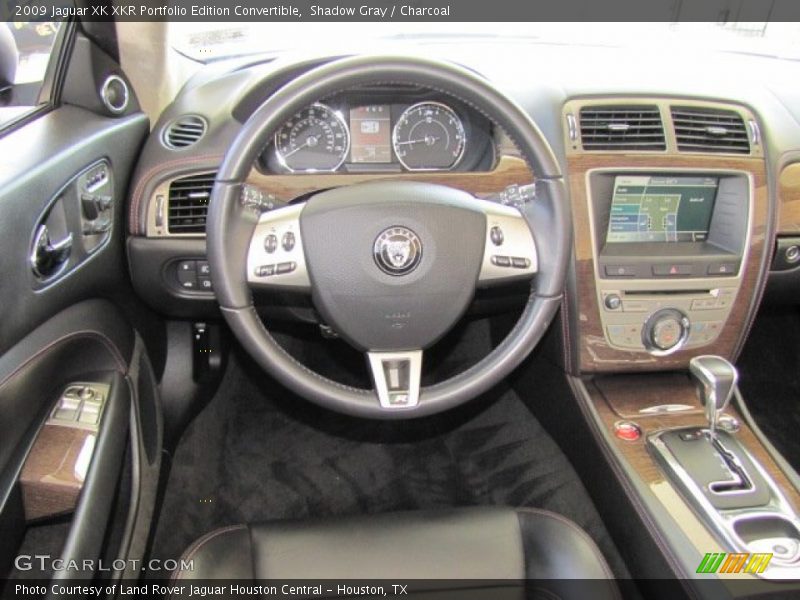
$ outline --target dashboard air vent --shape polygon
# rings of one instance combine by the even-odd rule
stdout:
[[[179,118],[170,123],[165,130],[163,139],[166,146],[173,149],[182,149],[190,146],[197,142],[205,133],[207,125],[205,120],[201,117],[194,115],[188,115]]]
[[[750,150],[747,130],[742,118],[738,113],[734,111],[711,108],[687,107],[681,107],[673,106],[671,111],[679,151],[702,152],[719,152],[749,154]]]
[[[174,180],[170,185],[168,199],[168,228],[170,233],[187,234],[204,233],[209,200],[214,183],[216,173],[209,173],[205,174],[186,177]]]
[[[647,151],[662,151],[666,149],[666,145],[661,115],[658,106],[633,105],[629,106],[600,106],[595,105],[583,107],[580,112],[580,127],[583,150],[624,150]]]

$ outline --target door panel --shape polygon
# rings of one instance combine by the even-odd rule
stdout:
[[[143,343],[125,313],[136,308],[137,300],[132,297],[124,250],[124,207],[129,179],[150,124],[133,96],[127,108],[118,114],[101,99],[102,84],[112,76],[124,77],[115,61],[76,29],[63,47],[64,55],[51,58],[54,91],[52,108],[0,137],[0,432],[0,539],[4,540],[0,565],[0,577],[15,573],[8,562],[32,529],[46,523],[68,521],[68,531],[58,545],[61,558],[95,560],[109,551],[108,536],[116,536],[111,558],[141,557],[149,520],[160,462],[161,428],[157,391]],[[89,572],[58,572],[48,576],[85,578],[97,575]],[[119,506],[128,507],[123,515],[115,516]]]
[[[0,244],[0,304],[3,308],[3,317],[0,321],[0,354],[50,316],[80,300],[113,293],[127,278],[123,250],[124,219],[123,215],[124,195],[137,153],[148,130],[148,119],[141,113],[119,119],[104,117],[75,106],[62,106],[0,139],[0,156],[4,157],[0,169]],[[49,212],[58,213],[59,193],[69,195],[69,207],[65,206],[64,222],[52,236],[52,241],[58,241],[71,231],[76,245],[84,237],[77,208],[80,200],[67,186],[88,168],[105,160],[109,164],[115,182],[111,208],[109,239],[78,265],[43,285],[32,269],[29,258],[37,226],[46,221]]]

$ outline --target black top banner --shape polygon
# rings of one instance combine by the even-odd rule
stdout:
[[[796,0],[413,0],[406,1],[380,0],[288,0],[281,2],[261,0],[117,0],[84,2],[77,0],[0,0],[0,21],[55,21],[74,17],[86,21],[214,21],[311,22],[342,21],[404,22],[425,21],[436,22],[607,21],[744,22],[791,21],[800,20],[800,1]]]

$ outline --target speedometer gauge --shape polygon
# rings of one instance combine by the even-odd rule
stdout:
[[[462,122],[454,110],[444,104],[436,102],[423,102],[411,106],[402,113],[393,130],[393,148],[398,159],[405,168],[412,171],[425,170],[451,169],[457,165],[464,153],[466,138]]]
[[[339,168],[346,158],[350,147],[350,135],[346,124],[341,115],[324,104],[318,103],[300,111],[287,121],[275,135],[274,141],[277,159],[283,167],[292,172],[305,172],[334,171]]]

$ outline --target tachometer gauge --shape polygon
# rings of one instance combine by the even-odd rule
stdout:
[[[277,159],[283,167],[292,172],[305,172],[334,171],[339,168],[346,158],[350,148],[350,135],[346,124],[341,115],[324,104],[316,103],[311,106],[298,112],[288,121],[281,128],[275,135],[274,141]]]
[[[423,102],[414,105],[405,110],[394,127],[392,140],[395,153],[398,159],[405,168],[412,171],[427,170],[451,169],[457,165],[464,153],[466,138],[462,122],[454,110],[444,104],[436,102]]]

